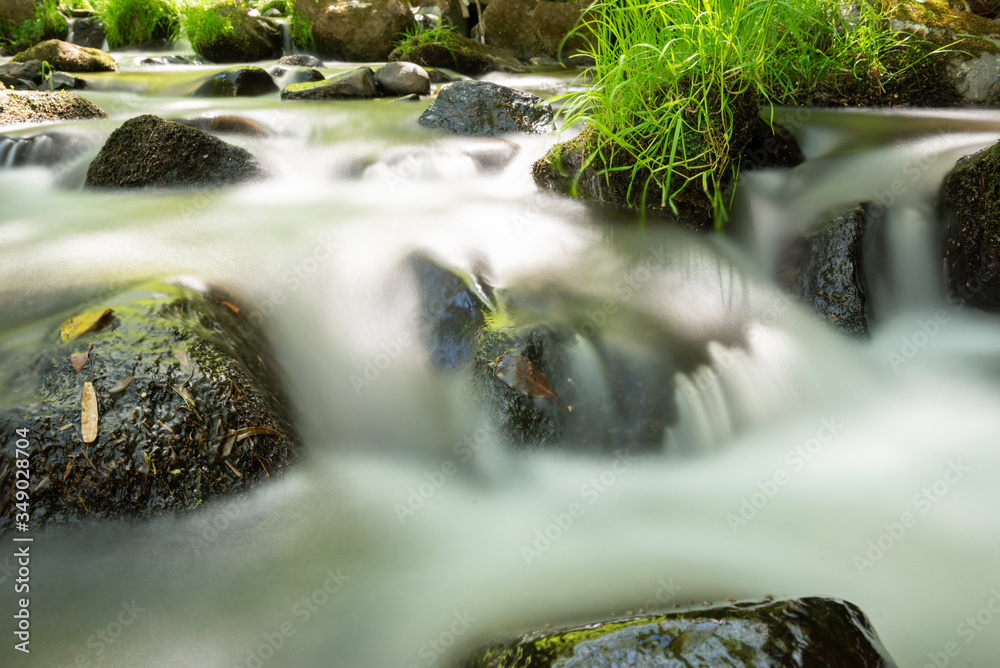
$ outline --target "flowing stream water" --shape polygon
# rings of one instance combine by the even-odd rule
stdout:
[[[632,219],[536,190],[529,169],[555,137],[512,137],[506,140],[442,139],[415,124],[426,102],[281,103],[276,96],[219,100],[187,97],[213,67],[137,66],[143,54],[117,54],[122,73],[92,76],[86,96],[111,114],[112,119],[9,129],[0,172],[0,331],[42,321],[78,301],[142,279],[171,278],[224,287],[252,306],[285,369],[303,443],[301,465],[237,503],[220,500],[180,518],[40,533],[32,544],[30,656],[12,650],[14,543],[2,539],[3,666],[444,666],[489,636],[729,597],[826,595],[846,598],[862,607],[900,665],[994,665],[1000,649],[1000,547],[1000,384],[1000,327],[996,318],[958,304],[941,281],[935,194],[956,159],[998,140],[1000,111],[856,112],[777,110],[796,132],[809,160],[797,169],[750,173],[741,181],[728,238],[649,223],[643,233]],[[678,416],[658,454],[599,456],[575,453],[572,442],[551,451],[514,451],[502,444],[462,378],[436,373],[420,343],[417,292],[404,260],[418,250],[518,295],[551,320],[582,323],[640,360],[655,361],[666,330],[706,343],[715,363],[674,381]],[[150,193],[82,191],[86,166],[117,124],[142,112],[173,118],[224,113],[251,118],[270,130],[266,138],[225,137],[258,155],[273,177],[238,188]],[[835,207],[877,201],[881,215],[869,231],[889,249],[867,274],[875,323],[871,340],[846,341],[783,294],[768,277],[780,244]],[[598,401],[611,393],[604,369],[582,339],[573,353],[578,385]],[[572,86],[565,73],[490,78],[547,97]],[[26,138],[56,135],[68,160],[56,166],[33,165]],[[379,359],[374,380],[356,382]],[[729,345],[734,331],[745,336],[746,346]]]

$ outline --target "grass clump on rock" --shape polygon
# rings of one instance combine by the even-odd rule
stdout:
[[[886,14],[877,0],[860,2],[852,15],[835,0],[603,0],[585,26],[592,34],[592,84],[586,91],[567,95],[561,111],[565,124],[587,123],[589,130],[583,139],[576,179],[590,166],[603,176],[605,192],[620,205],[643,212],[650,210],[678,216],[709,210],[717,228],[726,220],[727,187],[738,174],[741,152],[751,135],[761,103],[797,103],[819,82],[849,78],[877,87],[900,72],[891,65],[897,53],[911,48],[893,32]],[[564,151],[559,146],[543,160],[558,170]]]
[[[117,49],[170,43],[180,35],[180,16],[176,4],[170,0],[95,0],[95,7],[105,28],[108,44],[111,49]]]
[[[68,32],[68,24],[65,18],[59,11],[57,0],[45,0],[35,6],[34,14],[25,20],[18,21],[13,18],[13,12],[7,19],[0,13],[0,55],[16,53],[42,41],[50,39],[65,39]]]

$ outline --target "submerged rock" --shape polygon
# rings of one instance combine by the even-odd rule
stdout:
[[[394,43],[403,37],[404,33],[415,28],[416,22],[408,6],[398,0],[368,0],[361,2],[349,0],[296,0],[294,8],[308,20],[317,53],[322,56],[350,62],[355,61],[365,62],[386,60]]]
[[[144,115],[129,120],[112,133],[88,169],[85,188],[148,188],[217,185],[230,185],[264,177],[265,172],[253,156],[243,148],[231,145],[203,131],[151,115]]]
[[[54,39],[43,42],[15,55],[12,60],[19,62],[36,60],[48,62],[53,69],[68,72],[89,72],[118,71],[117,63],[109,54],[98,49],[81,47],[61,40]]]
[[[945,180],[943,194],[946,222],[944,234],[944,258],[948,281],[957,298],[988,311],[1000,311],[1000,143],[961,160]]]
[[[211,115],[198,117],[181,119],[171,119],[184,125],[215,134],[232,134],[253,137],[265,137],[271,134],[266,127],[250,119],[238,116],[228,115]]]
[[[195,40],[192,45],[197,53],[212,62],[221,63],[250,62],[270,59],[278,57],[282,54],[282,37],[280,28],[269,20],[256,16],[251,16],[239,5],[221,3],[205,10],[216,15],[217,19],[226,22],[228,27],[210,36]]]
[[[192,94],[196,97],[217,97],[258,96],[278,92],[278,88],[269,74],[264,70],[258,67],[245,66],[247,67],[234,67],[211,76]]]
[[[542,133],[553,130],[553,113],[549,104],[537,96],[508,88],[487,81],[462,81],[449,85],[438,94],[437,98],[420,117],[419,122],[421,126],[469,136],[497,136],[514,132]]]
[[[279,388],[280,380],[260,336],[222,295],[199,293],[177,285],[150,284],[52,318],[17,340],[0,341],[0,346],[16,359],[0,388],[0,437],[11,446],[0,449],[0,483],[6,491],[15,489],[14,444],[23,443],[30,458],[32,482],[30,520],[32,528],[97,519],[143,519],[192,508],[218,495],[248,489],[279,473],[295,459],[296,441]],[[6,494],[0,510],[0,533],[12,530],[15,498]],[[76,317],[77,327],[59,323]]]
[[[388,60],[413,62],[424,67],[452,69],[462,74],[474,76],[496,71],[511,73],[525,73],[529,70],[507,51],[495,46],[485,45],[456,33],[447,35],[442,41],[423,42],[419,36],[408,39],[389,54]]]
[[[430,78],[427,72],[420,66],[409,62],[396,61],[387,63],[375,72],[375,81],[380,91],[387,96],[401,96],[414,94],[421,95],[430,95]]]
[[[369,67],[362,67],[316,82],[307,82],[287,85],[281,92],[281,100],[302,100],[358,99],[375,97],[379,94],[375,81],[374,72]]]
[[[71,92],[30,91],[0,91],[0,126],[24,123],[32,123],[62,120],[80,120],[109,117],[105,112],[89,101]]]
[[[862,244],[866,223],[865,206],[857,206],[838,215],[817,230],[796,239],[785,253],[779,272],[779,281],[783,288],[806,303],[814,313],[844,334],[857,339],[868,339],[870,329],[870,312],[865,293],[862,269]]]
[[[672,612],[660,615],[612,620],[559,631],[539,631],[480,648],[460,662],[461,668],[557,668],[608,666],[682,666],[699,668],[778,666],[864,666],[868,668],[893,668],[897,666],[863,612],[854,605],[841,599],[809,597],[797,599],[750,601]]]

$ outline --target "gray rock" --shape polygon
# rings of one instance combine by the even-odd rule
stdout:
[[[377,97],[378,92],[375,81],[374,72],[368,67],[362,67],[319,82],[292,84],[284,88],[281,92],[281,100],[319,100],[365,98]]]
[[[43,64],[41,60],[28,60],[30,61],[20,62],[12,61],[0,66],[0,75],[28,81],[36,85],[41,84],[44,79]]]
[[[317,68],[321,68],[325,67],[325,63],[315,56],[308,54],[294,54],[284,56],[278,60],[278,65],[281,66]]]
[[[78,120],[109,117],[104,111],[89,101],[72,92],[28,91],[0,91],[0,126],[22,123],[62,120]]]
[[[323,56],[350,62],[366,62],[386,60],[395,43],[417,25],[409,6],[399,0],[367,0],[363,2],[352,0],[297,0],[295,8],[308,20],[316,51]]]
[[[63,72],[52,72],[42,83],[39,88],[43,90],[59,91],[76,90],[86,89],[87,85],[85,80]]]
[[[422,126],[458,134],[473,136],[497,136],[514,132],[542,133],[553,130],[553,113],[550,105],[539,97],[485,81],[461,81],[444,88],[418,121]]]
[[[387,63],[375,72],[375,82],[385,96],[399,96],[415,94],[420,95],[430,95],[430,78],[427,72],[421,67],[413,63],[399,61]]]
[[[192,94],[196,97],[216,97],[257,96],[275,92],[279,90],[270,75],[264,70],[258,67],[234,67],[211,76]]]
[[[56,39],[52,39],[38,44],[15,55],[12,60],[20,62],[35,60],[46,61],[53,68],[60,71],[73,72],[88,72],[119,71],[115,59],[107,53],[97,49],[82,47]]]
[[[280,66],[276,66],[270,70],[270,74],[274,77],[278,78],[284,86],[297,83],[303,83],[323,81],[326,77],[316,69],[308,67],[297,67],[294,71],[290,71]]]
[[[72,43],[84,47],[99,49],[102,47],[106,37],[104,26],[99,17],[89,17],[87,18],[79,18],[73,23],[72,39]]]

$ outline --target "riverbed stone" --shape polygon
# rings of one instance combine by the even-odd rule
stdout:
[[[33,123],[62,120],[82,120],[109,117],[104,111],[88,100],[72,92],[32,91],[16,91],[0,90],[0,126],[24,123]]]
[[[15,55],[12,60],[18,62],[36,60],[48,62],[49,66],[56,70],[68,72],[93,72],[118,71],[118,65],[111,55],[98,49],[83,47],[60,40],[55,39],[45,41]]]
[[[564,38],[579,26],[591,4],[588,0],[570,0],[559,2],[544,0],[491,0],[483,12],[482,23],[485,27],[486,43],[506,49],[519,60],[530,60],[536,57],[546,57],[564,61],[572,55],[587,49],[589,45],[587,37],[590,33],[584,29],[576,32],[568,39]]]
[[[93,16],[91,17],[79,18],[73,23],[72,43],[82,47],[100,49],[103,45],[106,38],[106,33],[102,22],[99,17]]]
[[[803,235],[793,241],[785,252],[779,268],[779,282],[785,290],[805,303],[812,312],[842,333],[852,338],[863,340],[869,338],[871,314],[865,291],[862,264],[863,238],[867,223],[865,206],[859,205],[837,215],[814,231]]]
[[[322,60],[311,54],[291,54],[281,57],[278,61],[277,66],[297,67],[318,68],[324,68],[325,64]]]
[[[278,475],[296,459],[297,444],[276,368],[261,333],[248,322],[234,297],[215,291],[198,292],[181,285],[156,283],[135,286],[115,295],[54,315],[38,325],[12,349],[19,361],[5,366],[0,405],[0,438],[11,447],[0,448],[0,485],[7,491],[15,488],[14,446],[21,428],[32,464],[33,483],[29,521],[34,530],[55,524],[80,524],[93,520],[140,520],[191,509],[208,500],[252,488]],[[91,329],[67,341],[59,324],[91,312],[100,317]],[[12,531],[14,516],[11,494],[0,500],[0,533]],[[83,408],[88,384],[93,391],[95,412]],[[97,415],[94,434],[85,432],[86,415]]]
[[[427,72],[420,66],[409,62],[396,61],[387,63],[375,72],[375,81],[380,91],[387,96],[401,96],[414,94],[421,95],[430,95],[430,78]]]
[[[278,58],[282,52],[282,36],[280,28],[270,20],[257,16],[251,16],[241,7],[226,3],[220,3],[206,10],[215,14],[229,24],[230,28],[218,33],[210,39],[205,39],[194,42],[192,46],[197,53],[212,62],[224,63],[250,62]]]
[[[957,298],[988,311],[1000,311],[1000,143],[961,160],[945,180],[943,191],[946,224],[943,237],[945,267],[950,286]]]
[[[229,144],[203,131],[151,115],[143,115],[127,121],[112,133],[88,169],[85,188],[132,188],[151,189],[169,187],[215,186],[230,185],[263,178],[266,172],[252,155],[243,148]]]
[[[404,33],[415,28],[416,22],[410,9],[398,0],[295,0],[295,10],[304,15],[309,22],[316,50],[320,56],[351,62],[365,62],[386,60],[394,43],[403,37]]]
[[[378,93],[374,73],[370,67],[362,67],[316,82],[307,82],[287,85],[281,92],[281,99],[290,101],[303,100],[360,99],[377,97]]]
[[[32,90],[42,83],[45,77],[43,61],[38,60],[31,60],[23,62],[11,61],[0,66],[0,75],[5,83],[11,82],[7,84],[17,89],[22,89],[17,85],[17,81],[26,82],[33,84]]]
[[[446,33],[440,41],[423,41],[418,37],[413,37],[402,43],[388,55],[388,60],[412,62],[426,68],[447,68],[469,76],[475,76],[497,71],[508,73],[528,73],[528,68],[521,63],[509,52],[497,46],[485,45],[456,33]]]
[[[278,92],[278,87],[268,73],[259,67],[247,66],[241,66],[228,69],[211,76],[192,94],[196,97],[217,97],[258,96]]]
[[[481,668],[500,666],[524,668],[579,668],[594,666],[727,666],[738,668],[765,666],[864,666],[868,668],[895,668],[896,664],[864,613],[856,606],[846,601],[832,598],[807,597],[796,599],[761,600],[727,603],[673,611],[663,614],[614,619],[561,630],[542,630],[486,645],[473,652],[458,664],[462,668]],[[525,557],[538,552],[528,545]]]
[[[537,96],[485,81],[460,81],[445,87],[418,120],[421,126],[457,134],[472,136],[496,136],[516,132],[541,133],[553,130],[553,113],[549,104]]]

